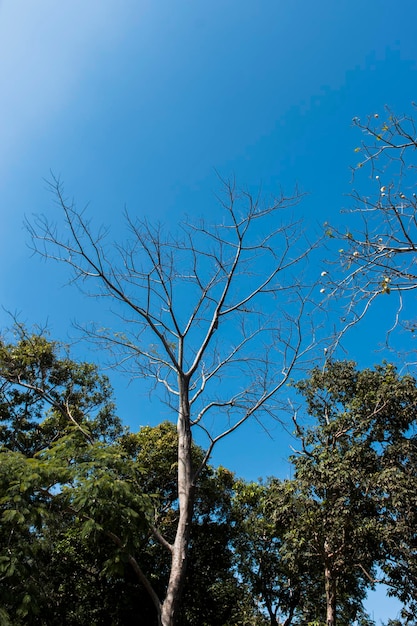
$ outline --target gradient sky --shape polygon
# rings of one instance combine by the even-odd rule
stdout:
[[[365,117],[389,106],[398,114],[409,111],[417,88],[415,26],[417,15],[416,0],[402,0],[394,4],[385,0],[270,0],[152,1],[132,0],[0,0],[0,216],[0,260],[3,270],[0,319],[3,327],[11,324],[6,309],[28,324],[48,322],[53,337],[67,341],[73,320],[86,321],[94,314],[91,303],[66,285],[66,270],[30,256],[28,236],[22,225],[25,216],[43,212],[53,219],[57,210],[46,184],[50,170],[62,177],[68,194],[76,199],[79,207],[86,206],[95,223],[110,226],[112,238],[123,238],[122,210],[126,205],[132,213],[172,225],[185,213],[194,216],[208,214],[219,186],[215,170],[226,177],[234,175],[240,184],[270,195],[281,187],[290,193],[296,183],[308,195],[296,211],[316,231],[324,221],[344,224],[341,208],[348,207],[351,182],[349,167],[358,160],[353,151],[361,136],[350,124],[354,116]],[[276,425],[269,439],[257,425],[245,427],[217,450],[215,460],[249,479],[288,473],[289,442]],[[383,309],[378,309],[374,323],[352,338],[348,354],[362,365],[372,365],[383,357],[375,350],[386,322]],[[113,375],[120,415],[133,427],[157,421],[153,412],[137,414],[141,400],[138,388]],[[376,619],[395,617],[396,608],[386,609],[381,594],[370,606]],[[97,360],[90,347],[75,347],[86,359]],[[358,182],[365,188],[369,183],[365,176]]]

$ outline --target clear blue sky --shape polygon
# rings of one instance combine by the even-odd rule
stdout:
[[[290,192],[296,183],[309,194],[297,210],[312,227],[327,221],[341,223],[340,209],[349,204],[350,178],[349,166],[356,162],[353,150],[359,141],[358,131],[351,128],[351,118],[381,111],[386,103],[399,113],[409,110],[417,88],[415,25],[417,16],[416,0],[403,0],[394,4],[385,0],[263,0],[161,1],[123,0],[36,0],[0,0],[0,209],[2,222],[0,248],[2,272],[1,304],[29,324],[48,322],[53,336],[66,341],[73,318],[83,322],[93,315],[90,302],[65,285],[65,270],[30,256],[27,235],[22,226],[24,215],[43,212],[53,217],[55,206],[43,180],[52,170],[63,178],[66,188],[97,222],[110,226],[114,237],[123,236],[121,217],[124,206],[138,215],[171,223],[185,213],[198,216],[210,211],[218,185],[214,169],[255,190],[260,184],[266,195],[281,187]],[[245,428],[219,449],[214,460],[249,478],[285,473],[289,442],[276,425],[270,440],[257,425]],[[134,427],[152,420],[159,409],[155,402],[147,414],[137,410],[143,403],[138,388],[114,377],[120,413]],[[374,352],[384,320],[383,310],[372,332],[352,338],[350,356],[367,366],[382,357]],[[380,597],[373,610],[376,619],[389,617]],[[96,354],[83,347],[85,358],[95,360]],[[9,324],[8,315],[0,311],[1,325]]]

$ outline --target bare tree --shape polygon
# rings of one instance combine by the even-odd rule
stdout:
[[[347,211],[351,216],[344,232],[326,224],[327,235],[337,241],[339,257],[342,269],[342,275],[331,268],[324,279],[329,300],[336,297],[345,298],[341,335],[364,316],[375,299],[381,296],[390,296],[396,299],[396,304],[385,300],[385,308],[393,312],[393,319],[388,335],[400,322],[414,330],[415,322],[402,320],[404,296],[417,288],[417,196],[415,190],[417,159],[417,130],[412,116],[397,117],[387,107],[383,115],[373,114],[364,122],[357,118],[353,120],[355,126],[361,131],[363,138],[360,145],[355,150],[360,160],[352,170],[355,182],[364,169],[368,174],[367,193],[353,191],[354,206]]]
[[[215,445],[253,416],[261,422],[267,415],[276,415],[277,393],[288,380],[290,373],[316,343],[313,320],[307,316],[313,308],[311,293],[303,278],[309,256],[315,247],[303,235],[300,223],[288,220],[285,210],[297,203],[299,196],[281,197],[268,206],[248,193],[237,191],[232,183],[225,183],[225,195],[220,199],[223,217],[221,223],[213,225],[203,221],[181,223],[177,235],[166,234],[162,227],[125,216],[131,234],[130,243],[114,247],[106,246],[104,230],[94,234],[83,213],[66,200],[60,181],[53,180],[52,185],[65,220],[67,238],[60,236],[56,227],[43,217],[38,217],[29,227],[35,249],[41,255],[69,264],[75,281],[90,285],[89,294],[109,298],[117,326],[113,332],[89,327],[89,336],[104,342],[117,358],[117,364],[163,388],[167,402],[176,415],[178,438],[178,520],[174,542],[170,543],[155,526],[153,535],[171,554],[171,569],[165,597],[160,601],[148,580],[145,585],[156,607],[160,625],[174,625],[185,575],[196,482]],[[208,437],[205,458],[200,467],[193,467],[191,449],[194,428],[199,429]]]

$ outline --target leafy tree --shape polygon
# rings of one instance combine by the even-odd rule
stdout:
[[[46,581],[44,564],[51,558],[56,563],[55,544],[62,545],[63,535],[74,529],[86,540],[104,529],[108,542],[123,544],[126,552],[128,527],[134,521],[138,540],[148,528],[148,517],[153,508],[151,499],[144,495],[140,487],[141,470],[138,465],[131,462],[115,442],[122,432],[120,422],[114,414],[111,389],[107,378],[99,375],[96,366],[73,362],[58,343],[49,341],[43,334],[27,332],[17,324],[15,341],[2,340],[0,344],[0,397],[1,417],[0,508],[2,517],[0,567],[2,578],[2,604],[5,614],[27,619],[44,609],[51,583]],[[54,572],[46,567],[50,579],[54,579]]]
[[[238,529],[235,540],[237,556],[237,566],[243,578],[250,586],[252,593],[267,612],[271,626],[289,626],[293,624],[323,624],[326,613],[326,598],[324,590],[323,562],[318,547],[321,520],[316,517],[318,507],[308,492],[302,489],[296,479],[282,481],[271,477],[265,485],[243,483],[237,486],[236,511]],[[338,623],[348,626],[355,621],[365,624],[366,616],[360,605],[364,595],[353,574],[348,582],[338,585]]]
[[[242,578],[250,588],[252,595],[268,614],[270,626],[289,626],[297,609],[300,605],[305,583],[311,588],[313,587],[313,571],[305,569],[303,559],[286,559],[284,537],[289,527],[293,527],[295,522],[294,508],[289,508],[284,495],[278,505],[276,484],[280,481],[270,480],[266,484],[238,481],[235,486],[234,506],[235,532],[233,536],[233,543],[236,554],[236,566]],[[279,520],[275,513],[278,508],[280,513]]]
[[[0,506],[2,518],[0,568],[3,579],[2,592],[2,604],[4,612],[25,620],[28,612],[40,612],[43,593],[47,587],[42,566],[50,553],[49,529],[57,525],[61,516],[78,514],[80,532],[88,530],[89,517],[105,500],[95,504],[94,495],[104,484],[104,466],[110,466],[106,473],[111,476],[111,466],[119,461],[112,443],[122,430],[111,400],[111,391],[107,378],[99,375],[95,366],[72,361],[59,345],[38,333],[28,334],[22,326],[15,325],[15,341],[0,340]],[[92,481],[91,467],[102,467],[102,480]],[[78,488],[78,502],[74,495],[74,485]],[[108,456],[104,452],[104,445],[108,445]],[[142,500],[139,506],[143,514]]]
[[[67,565],[71,550],[69,539],[74,553],[73,565],[82,563],[98,577],[107,570],[111,574],[116,570],[121,558],[135,568],[136,562],[134,555],[139,549],[138,540],[146,538],[153,509],[152,500],[140,490],[141,469],[127,458],[115,444],[85,443],[78,431],[62,437],[49,448],[29,458],[20,453],[5,449],[1,451],[0,475],[2,524],[2,550],[0,560],[1,571],[4,578],[2,589],[3,605],[9,614],[26,618],[28,611],[42,613],[41,624],[45,614],[40,609],[47,606],[46,615],[50,611],[49,604],[57,610],[65,608],[60,602],[64,587],[71,588],[71,579],[78,580],[71,593],[81,590],[86,578]],[[91,553],[94,558],[89,565],[82,556],[90,553],[97,539],[104,548]],[[62,575],[60,587],[55,586],[58,572]],[[69,602],[66,607],[72,611],[76,608]],[[67,562],[58,565],[62,557]],[[59,619],[50,623],[63,623]],[[132,537],[132,526],[136,530]]]
[[[13,338],[0,337],[0,443],[9,450],[19,452],[29,457],[45,449],[61,436],[77,429],[87,441],[112,441],[122,433],[121,421],[115,416],[111,389],[108,378],[99,374],[96,366],[88,363],[78,363],[70,359],[68,352],[59,343],[49,340],[45,333],[38,331],[29,334],[22,325],[16,324],[13,330]]]
[[[326,624],[334,626],[338,607],[344,605],[345,619],[353,621],[358,618],[367,587],[375,581],[375,565],[383,565],[388,573],[390,559],[397,561],[395,547],[401,533],[407,570],[412,573],[414,560],[410,557],[414,546],[414,504],[416,496],[415,465],[415,438],[412,432],[417,416],[417,390],[415,380],[409,376],[400,377],[392,365],[377,366],[374,370],[357,371],[352,362],[329,362],[323,370],[315,368],[308,379],[295,385],[305,399],[307,412],[313,421],[302,427],[295,414],[294,422],[302,450],[292,458],[296,471],[293,484],[298,520],[286,537],[287,549],[296,553],[303,549],[306,557],[320,563],[323,572],[326,603]],[[388,581],[398,593],[391,573]],[[282,514],[277,504],[277,515]],[[412,587],[405,585],[411,593]]]
[[[178,515],[175,519],[175,535],[166,539],[156,525],[153,533],[170,557],[169,575],[163,601],[154,591],[152,581],[148,580],[147,587],[162,626],[172,626],[178,613],[185,580],[196,485],[215,445],[251,417],[261,419],[275,411],[277,393],[287,381],[291,371],[314,342],[315,333],[304,329],[305,312],[310,308],[310,291],[303,283],[304,263],[314,247],[303,236],[298,223],[284,217],[283,211],[299,199],[281,197],[267,206],[246,192],[238,192],[233,184],[226,183],[221,205],[223,214],[218,223],[210,224],[203,220],[181,223],[179,236],[165,233],[161,227],[126,216],[132,239],[124,246],[116,246],[113,250],[104,243],[104,231],[94,232],[84,215],[66,200],[60,181],[54,180],[52,185],[64,217],[68,238],[60,236],[55,226],[42,217],[29,226],[35,249],[43,255],[69,264],[75,279],[91,286],[92,294],[106,296],[114,304],[116,326],[113,333],[90,327],[89,336],[105,342],[121,364],[131,363],[135,376],[143,376],[164,391],[167,403],[175,417],[178,432],[176,490],[178,498]],[[207,437],[206,453],[200,463],[193,465],[193,432],[197,429]]]

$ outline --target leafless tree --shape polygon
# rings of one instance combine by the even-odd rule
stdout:
[[[176,415],[178,438],[178,521],[174,543],[169,543],[155,527],[154,536],[171,553],[171,569],[165,597],[160,601],[149,580],[145,585],[155,605],[161,626],[173,625],[179,604],[185,575],[196,482],[215,445],[252,417],[261,421],[268,415],[276,416],[278,391],[284,386],[296,364],[304,359],[316,342],[312,311],[311,288],[304,282],[309,258],[316,246],[304,237],[300,223],[287,217],[300,196],[281,197],[269,205],[227,182],[221,200],[222,222],[213,225],[203,220],[182,222],[175,236],[144,220],[136,220],[126,214],[131,241],[123,246],[108,247],[103,230],[95,235],[83,212],[67,201],[60,181],[52,180],[52,187],[64,216],[66,237],[60,235],[57,227],[41,216],[28,225],[35,250],[42,255],[68,264],[75,280],[81,283],[89,294],[109,298],[116,326],[112,332],[89,327],[89,336],[104,342],[116,357],[118,364],[162,388],[167,402]],[[201,429],[208,441],[203,465],[192,466],[191,445],[194,429]]]
[[[340,335],[363,318],[376,298],[391,296],[390,300],[385,300],[385,307],[394,314],[387,337],[400,323],[414,331],[415,322],[403,320],[404,295],[417,289],[417,197],[416,193],[417,141],[417,130],[412,116],[397,117],[387,108],[381,116],[374,114],[364,122],[354,117],[354,125],[362,132],[362,141],[355,150],[360,160],[353,169],[354,185],[365,170],[369,180],[361,182],[366,188],[366,193],[353,191],[353,207],[346,212],[350,214],[343,232],[326,223],[326,234],[337,243],[342,274],[331,267],[324,279],[328,299],[345,298]]]

